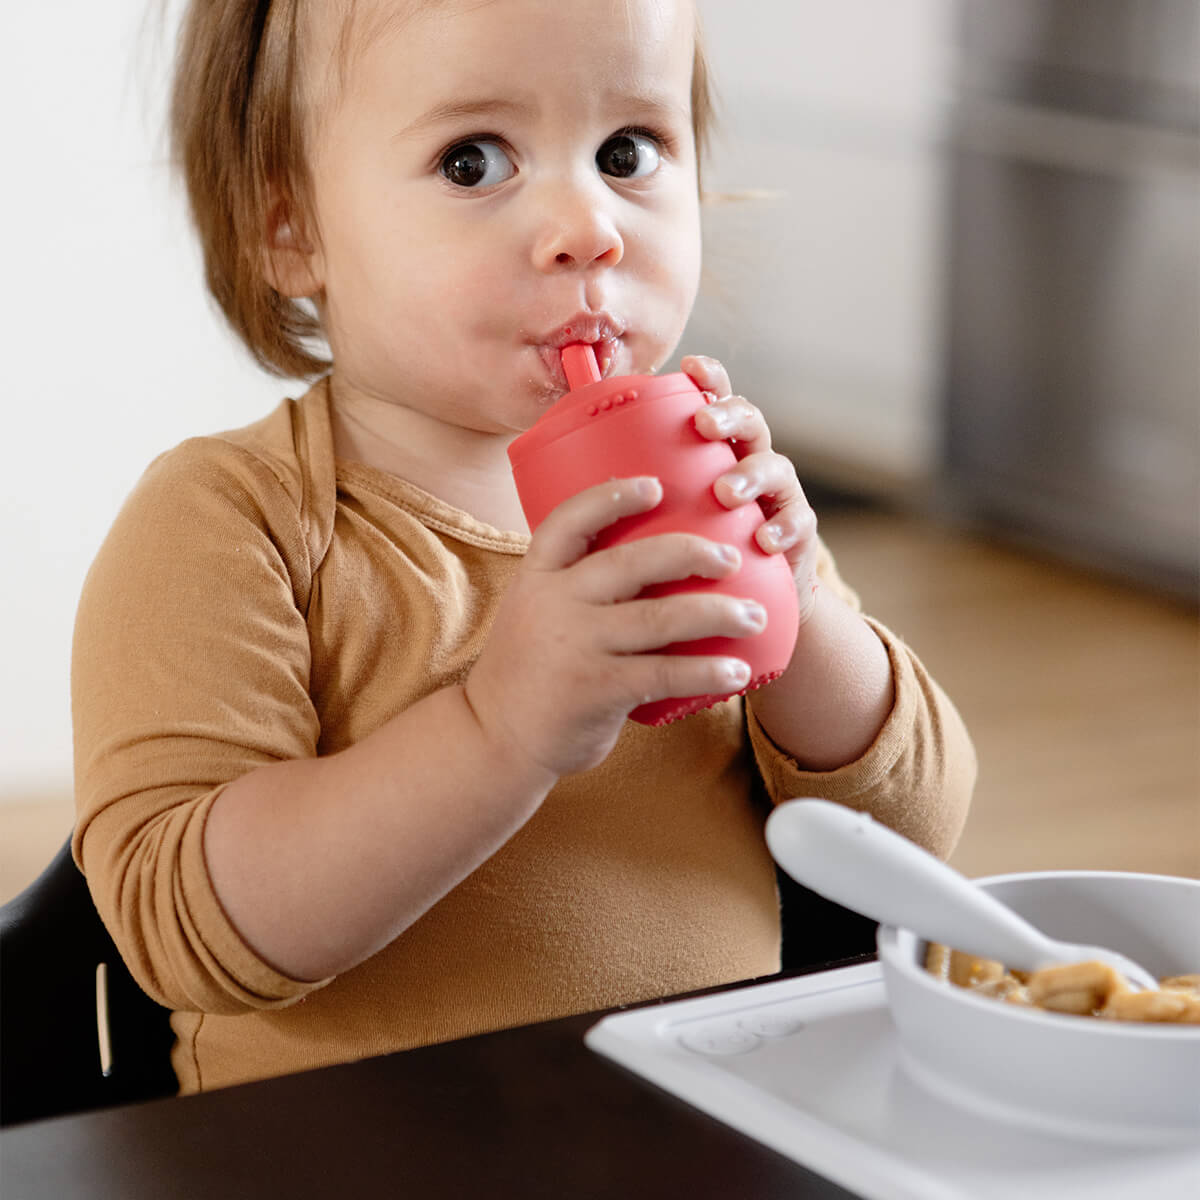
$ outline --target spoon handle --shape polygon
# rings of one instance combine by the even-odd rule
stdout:
[[[773,811],[766,825],[767,844],[774,858],[795,880],[823,896],[879,922],[908,929],[926,940],[939,942],[982,958],[998,960],[1012,968],[1031,971],[1055,961],[1056,943],[965,877],[914,843],[873,820],[870,816],[824,800],[806,799],[784,802]]]

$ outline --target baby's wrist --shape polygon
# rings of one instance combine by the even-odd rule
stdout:
[[[818,605],[818,596],[823,590],[819,577],[814,572],[807,580],[797,580],[796,586],[798,609],[798,629],[802,630],[815,615]]]
[[[455,688],[474,728],[482,761],[488,765],[489,776],[495,780],[497,787],[507,790],[504,785],[536,797],[540,801],[558,781],[559,775],[530,752],[514,734],[509,721],[494,716],[489,705],[478,703],[469,679]]]

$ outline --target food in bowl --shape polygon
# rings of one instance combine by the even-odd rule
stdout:
[[[1027,1006],[1054,1012],[1098,1017],[1103,1019],[1163,1023],[1200,1024],[1200,974],[1169,976],[1160,979],[1158,989],[1134,990],[1114,967],[1095,961],[1050,966],[1030,973],[1008,969],[1000,962],[979,958],[937,943],[928,944],[924,966],[932,975],[953,985],[1012,1004]]]
[[[1127,1144],[1200,1145],[1200,1025],[1080,1018],[1031,1006],[1003,1003],[969,988],[949,986],[925,970],[926,942],[912,931],[883,925],[878,933],[879,959],[897,1036],[898,1066],[913,1083],[953,1107],[972,1109],[992,1119],[1108,1145]],[[1200,880],[1123,872],[1057,871],[998,876],[974,881],[1051,937],[1085,945],[1103,944],[1143,965],[1158,979],[1193,972],[1200,961]]]

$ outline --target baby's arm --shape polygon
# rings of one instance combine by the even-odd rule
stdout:
[[[725,369],[712,359],[691,357],[682,364],[698,385],[716,399],[697,416],[697,428],[707,436],[734,439],[739,464],[715,483],[716,496],[729,507],[765,500],[770,514],[757,537],[764,550],[783,553],[792,567],[799,595],[801,622],[795,650],[785,675],[753,696],[755,712],[766,732],[806,768],[829,771],[858,759],[874,740],[893,706],[893,684],[887,652],[870,625],[835,592],[820,585],[817,572],[818,551],[817,522],[788,459],[772,451],[770,434],[760,411],[741,397],[733,395]]]
[[[762,624],[727,597],[686,595],[654,600],[634,600],[645,585],[695,575],[719,578],[738,568],[717,544],[681,533],[589,554],[591,539],[613,520],[652,508],[662,497],[654,480],[619,480],[590,489],[563,504],[542,524],[501,605],[484,650],[464,685],[445,688],[407,708],[356,745],[328,757],[271,764],[232,782],[213,805],[205,831],[205,855],[216,892],[234,925],[264,958],[292,977],[314,980],[343,971],[381,949],[487,859],[529,819],[559,776],[598,764],[611,750],[629,710],[648,699],[738,689],[749,677],[741,660],[638,653],[670,642],[713,636],[740,636]]]
[[[912,651],[882,626],[859,613],[856,597],[843,585],[816,533],[816,520],[788,459],[773,452],[763,414],[741,397],[732,395],[726,371],[711,358],[686,358],[682,366],[713,399],[696,418],[697,431],[710,438],[733,438],[739,464],[715,482],[715,496],[728,507],[761,502],[765,519],[756,537],[765,551],[782,552],[793,568],[801,611],[801,626],[790,666],[777,681],[750,694],[748,702],[751,738],[771,796],[777,799],[803,795],[823,796],[869,812],[939,854],[949,854],[961,830],[975,780],[975,754],[961,717]]]
[[[661,493],[655,482],[617,481],[575,497],[546,519],[498,608],[489,639],[468,679],[415,701],[341,752],[320,755],[320,710],[313,698],[330,681],[313,677],[311,572],[319,541],[301,518],[305,493],[264,461],[205,438],[165,457],[138,487],[93,566],[81,603],[73,668],[79,809],[76,846],[101,912],[144,988],[172,1007],[221,1012],[287,1001],[379,950],[484,861],[530,817],[558,776],[604,758],[631,708],[649,698],[735,689],[746,682],[737,661],[636,654],[671,640],[743,634],[756,623],[735,600],[686,596],[633,600],[647,583],[694,574],[721,577],[737,568],[713,543],[682,535],[589,554],[594,534],[617,518],[654,507]],[[394,637],[410,636],[399,613]]]

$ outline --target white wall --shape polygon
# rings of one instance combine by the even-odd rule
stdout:
[[[0,99],[4,113],[5,181],[0,200],[6,242],[4,336],[7,389],[0,446],[0,521],[5,549],[0,618],[7,635],[0,700],[0,801],[70,788],[69,651],[74,608],[86,569],[123,498],[151,457],[189,435],[243,424],[265,411],[290,387],[260,373],[226,333],[207,303],[177,192],[169,185],[159,128],[169,40],[143,24],[154,0],[59,0],[51,4],[5,4],[0,19]],[[738,387],[764,401],[780,433],[834,451],[858,448],[904,470],[919,468],[926,453],[937,190],[927,137],[945,69],[941,51],[949,0],[704,0],[711,49],[727,103],[728,140],[711,183],[726,190],[779,189],[785,200],[717,210],[710,222],[713,272],[725,295],[702,303],[687,346],[727,355],[738,369]],[[860,438],[870,428],[874,451]]]
[[[75,604],[88,565],[124,497],[151,458],[188,435],[243,424],[267,409],[286,386],[263,375],[228,337],[208,306],[176,190],[169,186],[159,130],[162,112],[156,101],[170,59],[153,26],[142,28],[150,0],[57,0],[52,4],[5,4],[0,19],[0,87],[4,118],[5,182],[0,198],[5,243],[4,356],[7,380],[0,445],[0,525],[5,549],[0,614],[7,637],[0,700],[0,801],[68,788],[71,762],[68,684],[69,648]]]
[[[709,186],[729,192],[759,189],[777,197],[715,207],[707,220],[707,261],[716,286],[697,308],[691,339],[726,360],[738,389],[753,397],[769,415],[776,440],[804,462],[820,463],[856,482],[885,490],[923,478],[936,464],[940,349],[944,123],[953,67],[955,0],[780,0],[773,3],[700,0],[723,102],[724,128]]]

